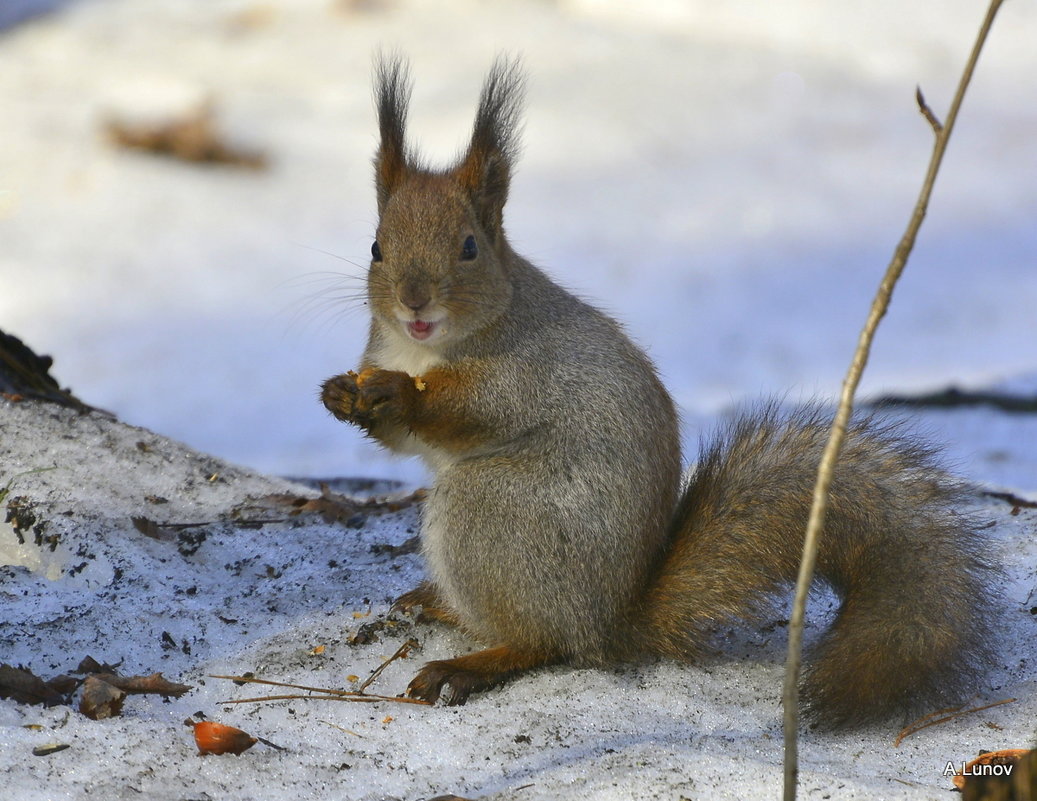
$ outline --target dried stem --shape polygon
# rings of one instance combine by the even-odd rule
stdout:
[[[364,693],[367,687],[372,684],[386,667],[395,660],[406,657],[411,649],[420,647],[417,639],[411,638],[406,641],[398,648],[396,652],[375,669],[371,674],[361,685],[358,689],[358,693]]]
[[[431,702],[425,700],[400,696],[387,696],[364,694],[317,693],[308,695],[290,694],[263,696],[241,699],[234,699],[218,702],[222,705],[252,703],[283,700],[315,700],[353,702],[363,703],[384,702],[432,706]]]
[[[925,115],[934,129],[935,142],[926,177],[907,228],[896,249],[876,294],[843,385],[839,404],[820,466],[805,538],[789,630],[788,651],[783,695],[784,713],[784,800],[795,800],[798,775],[798,688],[806,601],[814,573],[818,544],[826,511],[832,475],[853,409],[853,398],[868,358],[874,334],[889,305],[893,290],[905,266],[926,213],[933,186],[965,93],[991,26],[1003,0],[991,0],[975,43],[953,99],[944,126],[933,125],[934,116]],[[923,115],[927,107],[922,99],[921,104]]]
[[[926,715],[905,727],[898,735],[894,742],[894,747],[898,747],[904,739],[926,728],[956,719],[963,716],[1013,702],[1018,699],[1010,698],[977,707],[965,709],[959,707],[945,709]]]
[[[365,694],[362,687],[359,691],[350,691],[288,683],[245,676],[215,675],[210,674],[209,678],[230,680],[239,683],[248,683],[302,690],[317,695],[276,695],[220,702],[226,704],[278,700],[315,699],[366,702],[382,701],[423,705],[432,705],[427,701],[404,697]],[[375,671],[375,676],[390,662],[399,657],[412,646],[409,641]],[[370,679],[362,686],[366,687],[372,679]]]

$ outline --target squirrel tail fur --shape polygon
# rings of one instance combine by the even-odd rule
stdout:
[[[817,562],[817,579],[828,584],[842,602],[831,626],[809,651],[801,689],[809,718],[831,729],[874,723],[906,709],[931,709],[970,695],[969,687],[993,658],[990,584],[996,573],[981,532],[961,509],[966,488],[941,471],[930,448],[902,435],[899,426],[866,418],[851,423],[835,472]],[[771,405],[739,416],[701,448],[700,459],[681,498],[671,532],[671,544],[639,608],[640,648],[664,656],[695,660],[707,653],[707,641],[715,626],[752,619],[761,613],[760,599],[773,599],[795,583],[816,475],[830,426],[825,416],[815,408],[784,414]]]

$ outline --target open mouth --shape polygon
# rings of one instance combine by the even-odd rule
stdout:
[[[410,338],[420,341],[428,339],[434,332],[438,326],[438,322],[432,322],[419,320],[410,322],[405,325]]]

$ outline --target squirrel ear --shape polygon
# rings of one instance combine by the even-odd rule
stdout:
[[[477,215],[487,234],[494,240],[502,228],[503,208],[507,198],[511,169],[519,144],[520,124],[519,120],[524,92],[524,78],[519,61],[498,56],[483,86],[470,144],[464,157],[454,172],[457,179],[469,192]]]
[[[411,91],[408,64],[399,54],[388,56],[378,55],[375,64],[375,95],[380,135],[380,144],[374,159],[378,209],[381,215],[389,197],[404,177],[408,168],[408,156],[405,145],[405,126]]]

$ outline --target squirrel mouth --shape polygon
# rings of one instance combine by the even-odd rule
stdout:
[[[419,320],[406,323],[407,331],[410,337],[416,340],[420,341],[428,339],[434,333],[439,323]]]

